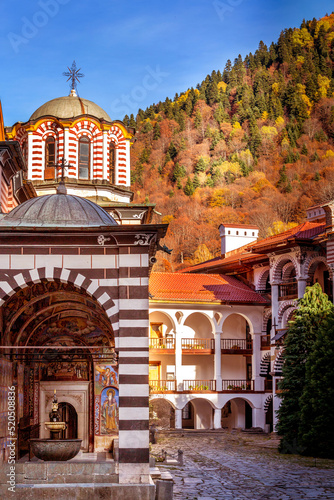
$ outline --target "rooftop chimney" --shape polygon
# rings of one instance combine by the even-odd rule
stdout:
[[[219,226],[219,230],[221,238],[221,254],[225,255],[233,250],[235,250],[257,240],[258,236],[259,228],[254,225],[230,224],[222,224]]]

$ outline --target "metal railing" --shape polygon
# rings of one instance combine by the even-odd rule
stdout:
[[[164,338],[150,338],[149,341],[149,348],[152,349],[157,349],[161,350],[166,349],[175,349],[175,339],[170,337],[166,337]]]
[[[224,350],[237,350],[235,351],[242,350],[252,350],[252,339],[221,339],[221,349]]]
[[[182,338],[181,341],[182,350],[210,350],[214,351],[215,343],[214,339],[202,338]]]
[[[150,380],[149,383],[149,388],[151,393],[155,393],[172,392],[170,391],[175,392],[176,385],[176,381],[174,380]]]
[[[184,380],[183,383],[183,387],[184,391],[193,391],[198,392],[215,391],[216,389],[216,381],[214,380]]]
[[[222,390],[225,391],[246,391],[253,390],[253,380],[222,380]]]

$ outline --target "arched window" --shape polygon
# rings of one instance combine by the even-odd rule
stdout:
[[[55,176],[55,166],[54,168],[55,162],[55,141],[54,137],[48,137],[45,142],[45,160],[44,179],[47,180],[54,180]]]
[[[110,143],[109,158],[109,178],[110,184],[115,184],[115,170],[116,158],[116,154],[115,145],[112,143]]]
[[[90,142],[89,138],[85,137],[81,137],[79,141],[79,179],[84,179],[88,180],[90,177],[89,173],[90,171]]]

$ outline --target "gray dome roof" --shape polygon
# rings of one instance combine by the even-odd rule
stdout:
[[[61,119],[71,118],[85,114],[88,114],[100,119],[103,119],[110,122],[112,120],[107,113],[99,106],[93,102],[86,99],[83,99],[75,95],[71,95],[52,99],[41,106],[31,115],[30,120],[35,120],[43,116],[54,116]]]
[[[42,196],[31,199],[16,207],[10,212],[1,218],[0,223],[0,227],[70,227],[96,227],[117,225],[117,222],[101,207],[89,200],[74,195],[60,194],[55,194]]]

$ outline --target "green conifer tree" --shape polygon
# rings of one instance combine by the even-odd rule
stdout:
[[[294,319],[290,324],[284,343],[283,360],[284,358],[283,373],[283,379],[280,384],[280,389],[283,391],[278,395],[282,399],[278,414],[279,420],[277,428],[278,433],[281,437],[281,441],[279,449],[281,453],[301,453],[303,449],[299,439],[299,435],[301,420],[301,398],[304,388],[306,375],[305,370],[305,366],[318,334],[319,330],[324,324],[328,316],[333,310],[333,305],[322,291],[320,284],[317,283],[311,287],[307,287],[303,298],[299,300],[298,307]]]
[[[188,177],[184,190],[185,195],[190,196],[194,193],[194,187],[192,182],[190,178],[191,177]]]
[[[200,182],[198,177],[197,174],[195,174],[192,183],[193,181],[193,184],[194,190],[198,188],[199,186],[200,188]]]
[[[301,413],[298,439],[303,449],[302,454],[325,458],[334,458],[334,430],[333,419],[334,397],[334,315],[331,314],[328,321],[320,328],[312,350],[307,360],[305,370],[305,384],[303,393],[300,400]]]

